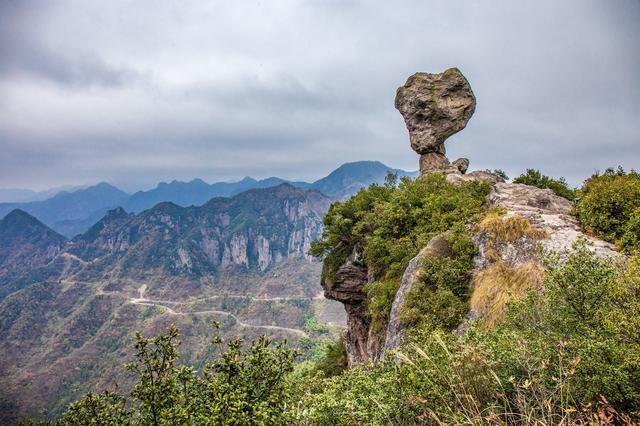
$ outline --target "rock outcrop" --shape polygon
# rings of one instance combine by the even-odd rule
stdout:
[[[574,207],[572,202],[562,197],[558,196],[550,189],[542,189],[524,184],[504,183],[496,183],[488,197],[488,204],[493,207],[501,207],[507,210],[505,217],[516,215],[524,217],[536,228],[545,232],[547,236],[540,240],[540,245],[545,251],[564,252],[571,250],[572,245],[579,239],[584,239],[592,248],[598,256],[619,256],[612,245],[599,239],[586,234],[581,230],[577,221],[571,214]]]
[[[368,280],[367,268],[362,262],[358,253],[352,253],[348,260],[339,268],[332,277],[327,274],[326,265],[323,271],[321,284],[326,298],[338,301],[344,305],[347,316],[347,329],[344,335],[344,342],[350,366],[366,362],[375,358],[373,349],[370,344],[370,320],[365,303],[366,297],[364,287]]]
[[[427,256],[431,256],[437,258],[450,257],[453,252],[447,240],[444,235],[437,235],[410,261],[403,274],[402,280],[393,302],[389,320],[385,335],[384,350],[392,350],[398,348],[404,335],[405,327],[400,320],[400,311],[406,299],[407,295],[411,292],[418,280],[422,271],[422,263]]]
[[[459,184],[470,181],[483,181],[489,183],[492,189],[487,197],[487,206],[502,209],[502,214],[489,215],[483,222],[472,227],[472,239],[479,253],[474,260],[473,281],[469,283],[472,291],[471,311],[466,319],[494,319],[499,316],[510,299],[543,285],[541,258],[547,252],[569,252],[576,241],[584,239],[598,256],[619,256],[612,245],[583,233],[572,213],[574,204],[549,190],[520,184],[505,183],[501,177],[487,171],[474,171],[466,173],[470,161],[462,158],[450,163],[446,157],[444,143],[448,137],[463,129],[475,110],[475,97],[466,79],[455,67],[440,74],[417,73],[410,77],[405,85],[397,90],[395,105],[403,116],[410,135],[411,146],[420,156],[420,174],[444,173],[448,182]],[[354,252],[331,279],[324,277],[322,282],[326,297],[342,302],[348,315],[348,328],[344,336],[349,365],[370,362],[376,363],[386,351],[398,348],[406,331],[400,319],[400,312],[409,294],[420,278],[424,259],[429,256],[442,257],[451,256],[451,250],[444,234],[435,237],[408,263],[393,301],[388,323],[385,332],[373,333],[366,305],[365,284],[373,280],[364,263]],[[457,331],[464,332],[465,322]]]
[[[420,155],[420,174],[450,169],[454,172],[464,173],[468,166],[468,160],[464,159],[457,160],[451,165],[446,157],[444,143],[447,138],[463,129],[475,111],[476,99],[467,80],[457,68],[452,68],[438,74],[424,73],[417,73],[411,76],[404,85],[397,89],[395,101],[395,106],[402,115],[409,133],[411,148]]]

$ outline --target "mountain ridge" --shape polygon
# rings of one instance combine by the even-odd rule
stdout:
[[[389,167],[378,161],[360,161],[343,164],[328,175],[313,182],[292,181],[276,177],[257,180],[248,176],[237,182],[217,182],[209,184],[198,178],[185,182],[174,180],[168,183],[162,181],[154,189],[127,194],[116,187],[104,182],[72,192],[62,191],[47,200],[21,203],[0,203],[0,218],[15,208],[23,209],[62,235],[71,238],[88,230],[103,217],[106,212],[117,207],[122,207],[128,212],[139,213],[165,201],[170,201],[180,206],[201,205],[216,197],[231,197],[249,189],[266,188],[288,183],[294,187],[316,189],[332,197],[343,198],[354,194],[360,189],[374,183],[382,183],[388,171],[401,176],[415,176],[416,172],[409,172]]]
[[[230,198],[216,197],[201,206],[183,207],[171,202],[163,202],[138,214],[128,213],[120,207],[110,210],[86,232],[68,240],[58,235],[56,251],[33,268],[23,259],[10,265],[12,273],[0,288],[0,332],[6,339],[0,339],[0,381],[6,384],[2,397],[19,405],[10,409],[23,414],[58,413],[82,391],[107,388],[119,367],[130,360],[125,350],[135,330],[150,334],[172,322],[185,331],[184,346],[189,350],[191,362],[196,366],[206,355],[207,342],[212,338],[211,320],[220,320],[222,337],[254,339],[267,331],[270,336],[292,340],[329,338],[330,328],[306,328],[309,321],[326,321],[325,312],[339,324],[345,319],[339,305],[325,300],[318,300],[321,265],[307,256],[311,242],[321,234],[323,216],[333,199],[316,190],[300,188],[284,183],[273,187],[248,190]],[[15,211],[0,223],[12,222],[21,229],[21,221],[37,224],[41,233],[56,234],[27,213]],[[70,371],[68,365],[81,366]],[[127,387],[124,379],[118,384]]]

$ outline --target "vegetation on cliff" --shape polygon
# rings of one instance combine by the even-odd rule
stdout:
[[[312,245],[310,253],[324,259],[324,274],[333,275],[353,252],[361,255],[373,279],[367,286],[369,310],[374,329],[382,330],[386,324],[393,300],[403,273],[409,261],[436,235],[452,229],[458,243],[452,245],[459,249],[464,258],[463,263],[468,264],[471,248],[465,233],[465,226],[482,216],[485,208],[485,199],[491,187],[483,182],[473,181],[457,186],[449,182],[440,174],[433,174],[416,180],[402,179],[398,185],[391,175],[384,186],[373,185],[346,201],[334,203],[324,218],[323,236]],[[458,311],[454,306],[466,302],[466,291],[461,290],[459,284],[454,290],[443,283],[430,283],[435,297],[445,297],[444,293],[452,292],[444,303]]]
[[[640,313],[637,295],[640,290],[640,256],[620,265],[593,255],[586,246],[580,245],[564,264],[550,258],[546,266],[545,292],[532,291],[522,300],[509,304],[505,316],[493,327],[484,331],[473,327],[460,336],[429,326],[415,329],[403,348],[374,368],[358,367],[330,379],[320,379],[307,386],[303,404],[305,411],[299,414],[307,422],[315,424],[482,424],[571,424],[594,421],[624,422],[628,413],[638,413],[640,397],[640,338],[638,334]]]

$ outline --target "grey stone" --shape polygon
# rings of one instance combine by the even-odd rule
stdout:
[[[445,156],[444,142],[447,138],[463,129],[475,111],[476,100],[468,81],[457,68],[452,68],[440,73],[417,73],[409,77],[405,85],[398,88],[396,93],[395,106],[402,115],[409,133],[411,146],[414,151],[423,156],[427,154],[440,154],[429,156],[429,161],[421,159],[421,173],[446,168],[449,164]]]

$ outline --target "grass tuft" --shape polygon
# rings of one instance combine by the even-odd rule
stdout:
[[[501,216],[498,212],[491,212],[478,225],[480,230],[489,232],[494,240],[507,243],[514,242],[523,237],[527,237],[537,241],[548,237],[547,232],[533,227],[529,221],[525,217],[518,215],[514,215],[506,217]]]
[[[486,328],[494,326],[502,317],[509,302],[523,298],[530,290],[541,289],[543,282],[543,268],[537,261],[530,261],[512,268],[501,262],[495,263],[476,275],[473,284],[473,290],[470,300],[470,307],[478,313],[482,319],[481,327]]]

